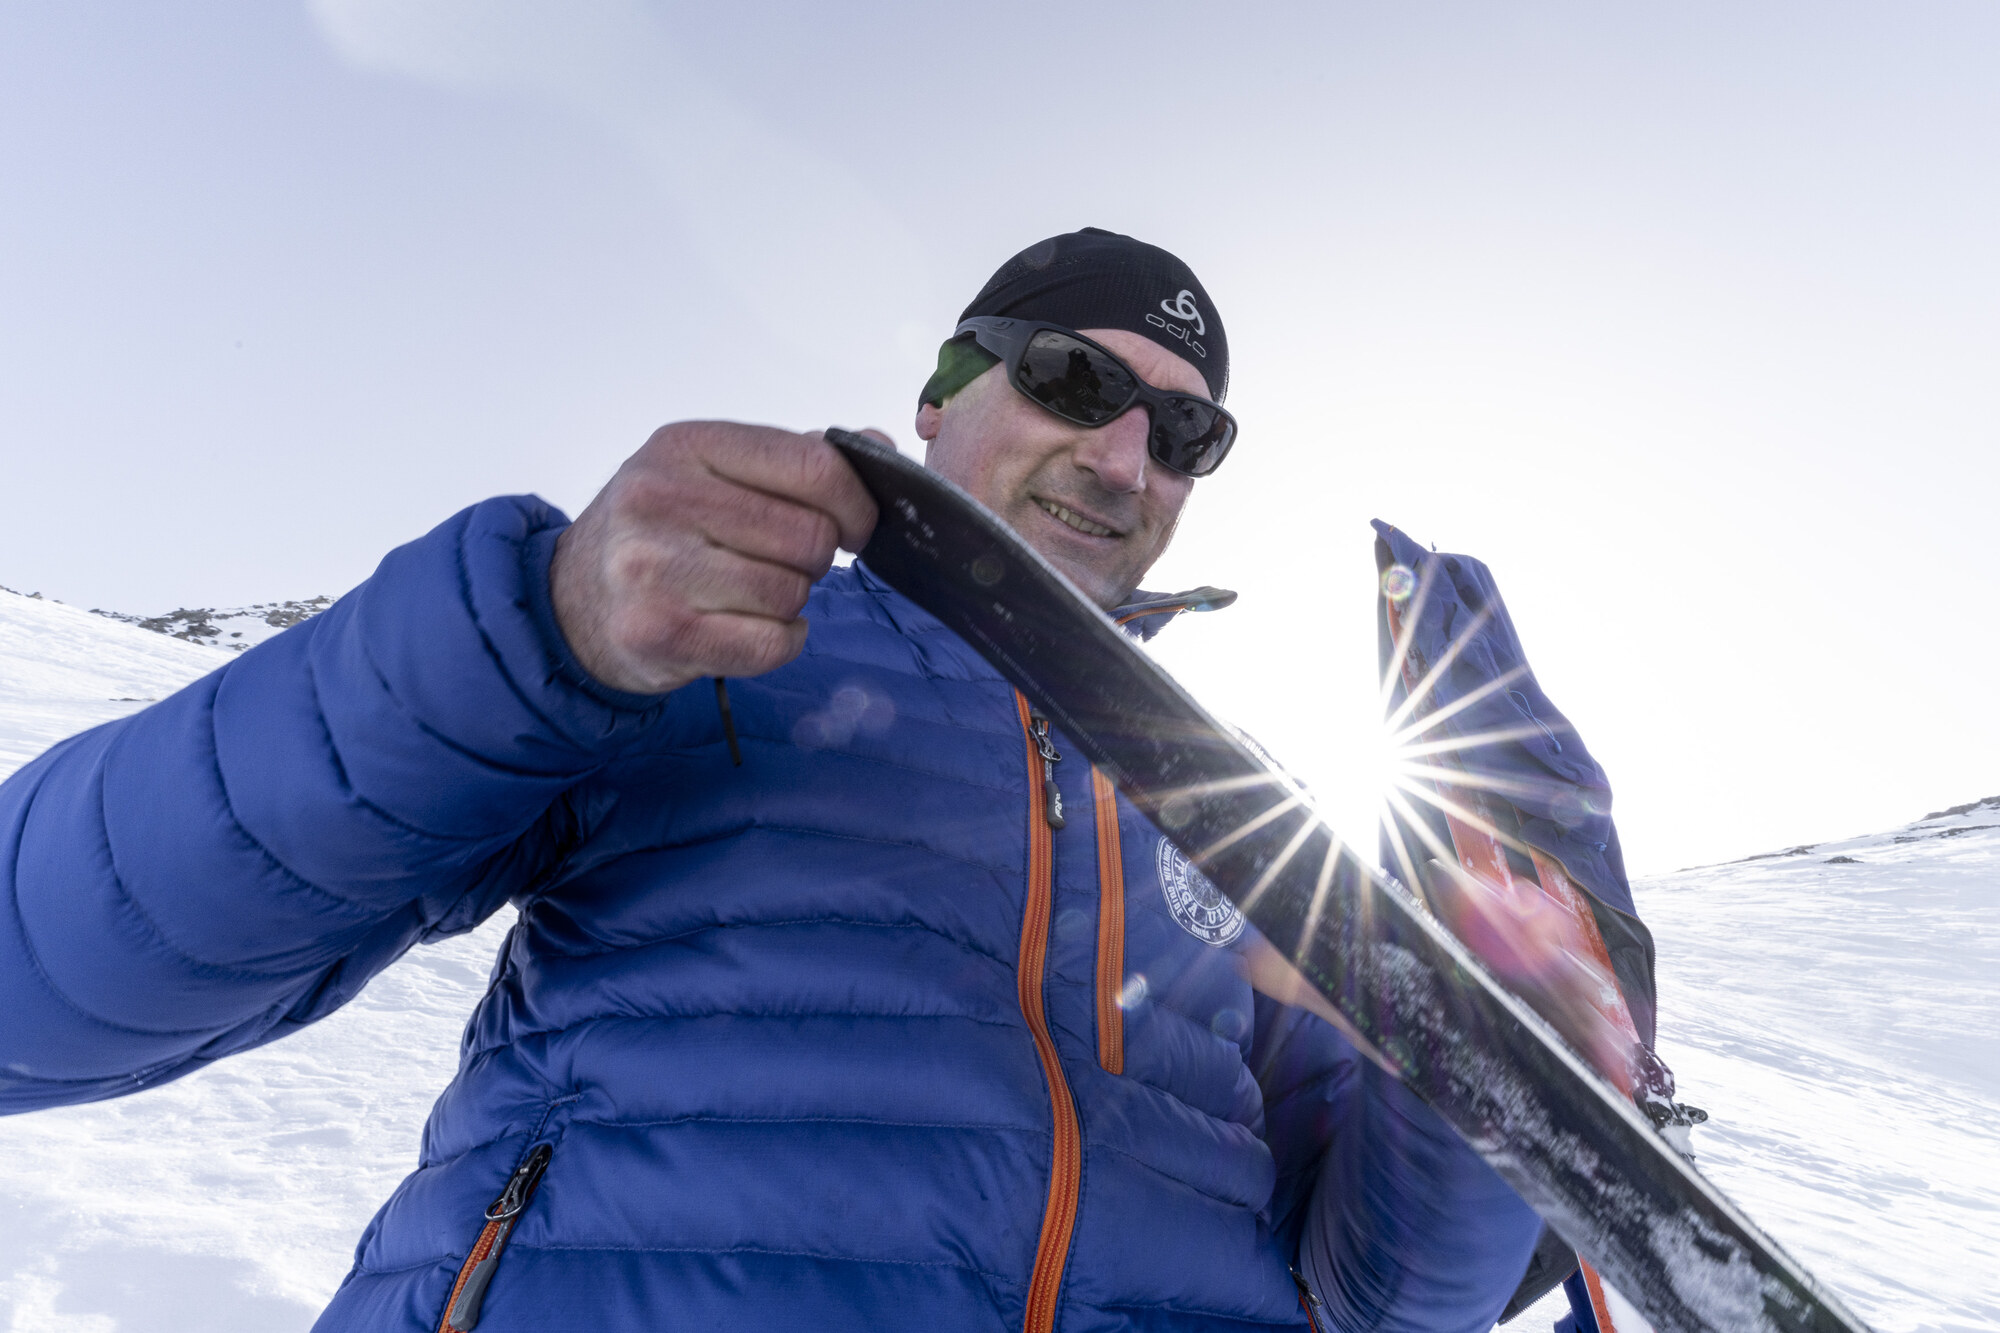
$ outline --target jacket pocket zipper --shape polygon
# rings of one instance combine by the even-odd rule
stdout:
[[[485,1224],[459,1272],[437,1333],[466,1333],[477,1325],[485,1295],[519,1216],[531,1200],[552,1156],[552,1145],[543,1142],[535,1147],[511,1176],[499,1197],[484,1211]]]
[[[1029,880],[1017,977],[1019,1002],[1037,1050],[1050,1096],[1054,1138],[1049,1191],[1027,1295],[1023,1333],[1053,1333],[1066,1263],[1079,1208],[1082,1159],[1080,1124],[1045,1012],[1043,994],[1053,902],[1053,832],[1064,825],[1054,781],[1054,766],[1060,759],[1048,734],[1050,724],[1016,691],[1019,714],[1026,738],[1029,769]],[[1038,768],[1042,782],[1038,788],[1032,779]]]

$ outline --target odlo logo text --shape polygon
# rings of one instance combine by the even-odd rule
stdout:
[[[1185,322],[1176,323],[1150,311],[1144,315],[1149,324],[1163,329],[1172,336],[1184,342],[1200,357],[1206,358],[1206,349],[1196,338],[1205,335],[1205,321],[1198,308],[1191,290],[1182,288],[1174,299],[1160,301],[1160,310]]]

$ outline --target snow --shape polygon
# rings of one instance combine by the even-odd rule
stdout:
[[[1811,1269],[1835,1285],[1863,1317],[1886,1329],[1991,1330],[2000,1326],[2000,798],[1891,832],[1665,877],[1638,888],[1638,905],[1659,936],[1663,1051],[1689,1097],[1715,1117],[1698,1139],[1704,1168]]]
[[[1876,835],[1653,878],[1635,890],[1659,943],[1663,1053],[1679,1076],[1683,1096],[1715,1117],[1695,1136],[1703,1170],[1883,1333],[1968,1333],[2000,1327],[2000,799]],[[0,1119],[0,1328],[13,1333],[303,1333],[334,1288],[368,1217],[415,1161],[422,1120],[454,1069],[459,1031],[482,990],[506,920],[497,918],[474,933],[406,956],[343,1011],[304,1033],[134,1098]],[[81,611],[0,591],[0,777],[66,734],[129,712],[223,663],[231,654]],[[1559,1293],[1507,1327],[1543,1333],[1561,1307]]]
[[[0,1119],[0,1328],[15,1333],[227,1333],[308,1329],[343,1274],[363,1224],[415,1161],[420,1125],[455,1066],[458,1032],[486,983],[489,962],[508,923],[497,918],[475,933],[407,956],[342,1013],[298,1036],[136,1097]],[[227,662],[234,654],[47,601],[0,592],[0,777],[67,734],[133,711]]]
[[[119,626],[63,604],[0,590],[0,774],[8,773],[67,735],[124,715],[221,665],[229,655],[182,641]]]
[[[1694,1135],[1700,1167],[1798,1259],[1878,1329],[1930,1333],[1989,1333],[2000,1326],[2000,797],[1881,833],[1652,878],[1634,886],[1637,904],[1658,942],[1662,1055],[1676,1072],[1682,1097],[1714,1117]],[[1565,1306],[1559,1293],[1508,1326],[1540,1333]]]
[[[141,617],[94,609],[91,613],[191,642],[241,652],[324,610],[333,600],[323,595],[300,601],[271,602],[233,608],[182,608],[153,617]]]

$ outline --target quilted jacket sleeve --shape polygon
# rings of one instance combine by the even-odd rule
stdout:
[[[657,716],[659,700],[617,695],[594,685],[569,658],[548,606],[547,565],[564,516],[532,497],[486,501],[390,554],[367,582],[320,616],[263,644],[150,709],[63,742],[0,785],[0,1110],[13,1111],[127,1094],[290,1032],[333,1011],[414,942],[469,928],[559,860],[577,830],[565,794]]]
[[[1331,1024],[1259,997],[1255,1057],[1266,1099],[1266,1137],[1277,1159],[1278,1179],[1272,1210],[1272,1226],[1297,1258],[1296,1267],[1326,1307],[1321,1326],[1344,1333],[1486,1333],[1512,1294],[1540,1234],[1540,1218],[1427,1105],[1364,1057]]]

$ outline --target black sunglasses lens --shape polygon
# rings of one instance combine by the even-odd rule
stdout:
[[[1118,415],[1132,401],[1137,386],[1123,366],[1097,349],[1059,331],[1044,329],[1035,334],[1023,354],[1016,373],[1017,386],[1028,396],[1060,416],[1084,425],[1101,425]]]
[[[1233,441],[1234,423],[1230,417],[1211,403],[1190,397],[1169,396],[1153,408],[1153,422],[1149,446],[1152,457],[1173,470],[1198,478],[1213,472],[1225,458]]]

